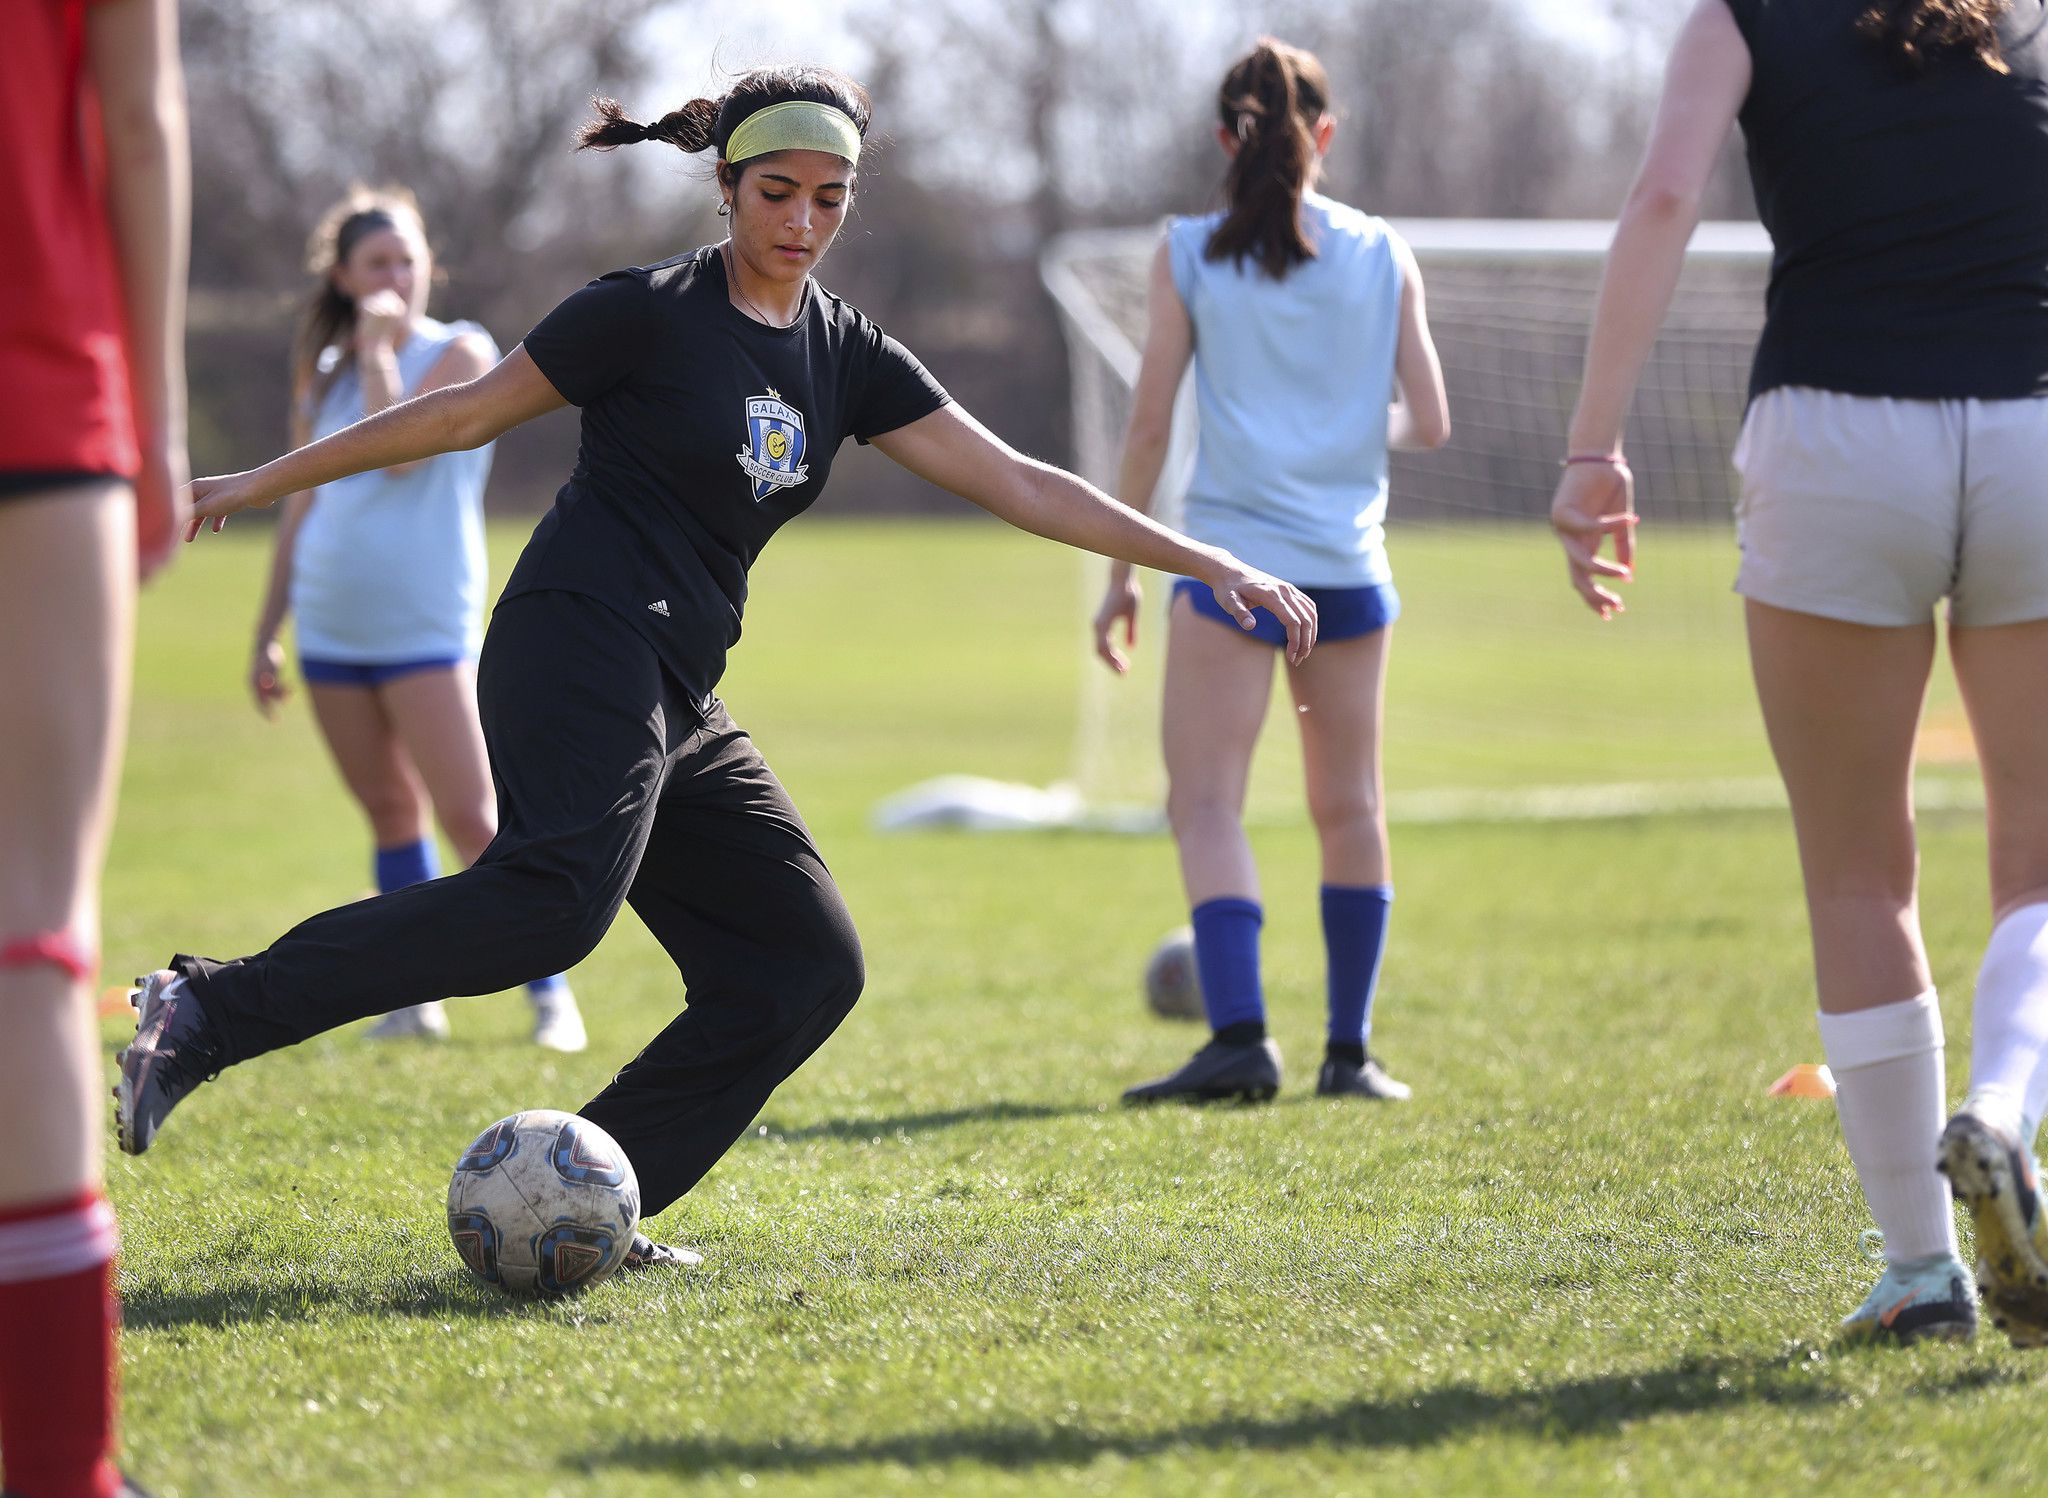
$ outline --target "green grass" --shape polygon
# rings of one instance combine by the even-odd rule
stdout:
[[[1263,783],[1269,996],[1291,1083],[1270,1109],[1121,1113],[1118,1089],[1177,1061],[1197,1037],[1142,1014],[1135,978],[1150,943],[1181,918],[1169,844],[1155,837],[881,838],[866,826],[875,799],[925,775],[959,769],[1042,783],[1068,771],[1079,673],[1076,564],[1050,547],[992,529],[807,524],[770,551],[726,694],[803,804],[863,926],[872,983],[856,1014],[701,1187],[654,1226],[707,1252],[702,1272],[610,1283],[563,1307],[508,1303],[467,1282],[440,1224],[447,1168],[482,1123],[520,1106],[575,1107],[679,1006],[675,975],[630,916],[575,974],[594,1038],[583,1058],[528,1049],[517,997],[457,1001],[451,1045],[375,1050],[352,1028],[230,1073],[187,1103],[148,1158],[109,1166],[124,1229],[126,1457],[159,1494],[1190,1493],[2027,1491],[2048,1466],[2047,1365],[2001,1344],[1843,1356],[1826,1337],[1870,1282],[1854,1242],[1865,1221],[1828,1108],[1764,1096],[1769,1079],[1817,1052],[1791,836],[1779,815],[1402,828],[1395,843],[1401,894],[1376,1040],[1418,1099],[1400,1110],[1329,1106],[1303,1095],[1321,1031],[1314,853],[1279,758]],[[1389,712],[1392,786],[1765,774],[1715,538],[1666,538],[1672,584],[1607,631],[1578,616],[1540,536],[1419,536],[1401,555],[1407,603]],[[267,726],[241,700],[240,666],[262,560],[253,529],[195,546],[145,608],[133,747],[108,882],[108,956],[124,975],[177,949],[232,956],[368,883],[365,839],[298,705]],[[1964,817],[1925,823],[1925,910],[1961,1074],[1969,978],[1984,930],[1981,829]]]

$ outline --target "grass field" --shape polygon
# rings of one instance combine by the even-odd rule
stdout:
[[[866,823],[879,796],[952,769],[1042,783],[1068,772],[1077,692],[1075,564],[1053,548],[993,529],[807,524],[770,550],[726,695],[804,806],[862,924],[872,980],[857,1012],[703,1185],[653,1226],[707,1252],[701,1272],[612,1282],[567,1306],[511,1304],[467,1281],[440,1222],[448,1167],[481,1125],[520,1106],[576,1107],[679,1006],[673,971],[629,915],[575,975],[594,1039],[586,1057],[528,1049],[517,996],[457,1001],[450,1045],[376,1049],[351,1028],[227,1074],[184,1106],[148,1158],[109,1166],[123,1227],[127,1463],[161,1495],[873,1493],[2029,1492],[2048,1470],[2047,1367],[1987,1334],[1973,1347],[1838,1355],[1827,1337],[1873,1278],[1855,1242],[1866,1221],[1828,1108],[1763,1095],[1783,1067],[1818,1057],[1790,835],[1780,814],[1403,827],[1395,840],[1400,897],[1375,1042],[1418,1099],[1399,1110],[1326,1105],[1306,1094],[1321,1036],[1313,842],[1270,772],[1257,844],[1267,884],[1270,1006],[1293,1071],[1271,1108],[1122,1113],[1118,1090],[1179,1060],[1198,1036],[1143,1015],[1135,982],[1145,950],[1182,916],[1167,842],[1103,836],[881,838]],[[1668,542],[1676,585],[1606,633],[1578,617],[1541,538],[1420,538],[1404,552],[1391,786],[1766,774],[1713,540]],[[123,977],[179,949],[233,956],[367,884],[367,846],[302,709],[265,726],[239,682],[262,557],[255,527],[195,546],[146,606],[133,746],[107,889],[109,970]],[[1981,828],[1951,814],[1924,822],[1927,925],[1961,1076],[1971,974],[1984,931]],[[1440,602],[1498,597],[1504,629]]]

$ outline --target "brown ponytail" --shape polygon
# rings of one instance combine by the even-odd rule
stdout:
[[[585,125],[578,134],[578,149],[612,150],[619,146],[649,140],[665,141],[692,155],[712,145],[721,102],[699,98],[645,126],[626,118],[621,105],[611,99],[595,98],[591,101],[600,118]]]
[[[1300,223],[1300,203],[1316,169],[1314,126],[1328,111],[1329,88],[1325,71],[1313,54],[1265,36],[1226,75],[1218,91],[1219,119],[1240,143],[1225,180],[1229,211],[1206,245],[1205,258],[1212,261],[1232,260],[1241,266],[1249,257],[1276,281],[1317,252]]]
[[[358,183],[323,215],[307,240],[306,270],[317,279],[302,310],[291,353],[294,387],[310,390],[311,416],[339,375],[352,364],[355,354],[350,340],[357,304],[334,283],[332,272],[344,264],[358,242],[373,231],[396,228],[414,234],[422,247],[426,242],[424,226],[415,196],[405,187],[389,186],[373,190]],[[338,346],[339,358],[324,372],[319,367],[324,352]]]
[[[2010,7],[2010,0],[1875,0],[1858,21],[1859,34],[1891,53],[1903,72],[1922,74],[1946,53],[1963,52],[1995,73],[2007,74],[2010,70],[2003,57],[1997,26]]]
[[[775,104],[803,100],[828,105],[846,114],[864,138],[871,120],[871,101],[865,89],[848,76],[827,68],[792,66],[754,69],[739,76],[727,93],[715,99],[696,98],[648,125],[632,121],[617,102],[599,97],[591,102],[599,117],[585,125],[578,134],[577,150],[605,150],[649,140],[666,142],[689,154],[715,148],[721,158],[734,131],[750,115]],[[721,180],[734,181],[721,162]]]

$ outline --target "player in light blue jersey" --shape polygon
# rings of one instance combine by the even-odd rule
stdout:
[[[475,663],[481,644],[486,574],[482,498],[491,458],[489,446],[350,477],[289,498],[281,511],[271,572],[256,632],[249,687],[267,717],[287,693],[279,629],[293,613],[300,667],[320,730],[348,788],[371,825],[380,894],[435,877],[438,872],[429,809],[465,863],[473,862],[496,834],[496,805],[476,704]],[[442,323],[426,315],[432,268],[423,223],[410,192],[355,192],[326,215],[309,242],[309,267],[320,279],[294,348],[294,444],[303,446],[412,396],[477,378],[499,357],[490,335],[474,323]],[[580,1011],[560,975],[528,984],[537,1044],[577,1052],[587,1043]],[[447,1017],[434,1001],[388,1014],[370,1033],[381,1038],[446,1035]]]
[[[1229,161],[1225,211],[1173,221],[1151,267],[1147,338],[1122,459],[1119,498],[1147,510],[1164,464],[1176,392],[1192,359],[1198,400],[1199,456],[1183,522],[1190,536],[1230,549],[1306,591],[1320,610],[1320,648],[1287,672],[1303,738],[1308,804],[1322,843],[1321,911],[1328,958],[1329,1039],[1316,1090],[1324,1095],[1400,1100],[1410,1094],[1368,1055],[1370,1017],[1392,898],[1379,750],[1388,632],[1399,610],[1384,543],[1389,448],[1437,448],[1449,437],[1447,402],[1414,257],[1384,222],[1312,191],[1334,131],[1325,72],[1311,53],[1266,38],[1228,71],[1219,92],[1219,141]],[[1280,1085],[1280,1055],[1266,1032],[1258,948],[1263,913],[1257,872],[1241,820],[1248,771],[1271,689],[1279,622],[1262,615],[1245,628],[1185,581],[1173,590],[1163,712],[1169,812],[1189,901],[1210,1041],[1179,1071],[1125,1093],[1126,1102],[1271,1097]],[[1113,637],[1121,621],[1127,648],[1134,643],[1140,592],[1129,565],[1117,564],[1095,622],[1097,652],[1118,672],[1128,666]]]

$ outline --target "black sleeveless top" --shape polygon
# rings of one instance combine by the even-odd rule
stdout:
[[[2000,28],[2010,75],[1996,74],[1966,53],[1946,55],[1918,77],[1902,72],[1889,51],[1860,37],[1855,26],[1870,0],[1726,0],[1754,59],[1754,81],[1740,115],[1759,214],[1775,245],[1767,321],[1756,355],[1750,394],[1788,385],[1911,399],[2014,398],[2048,395],[2048,14],[2043,0],[2016,0]]]

